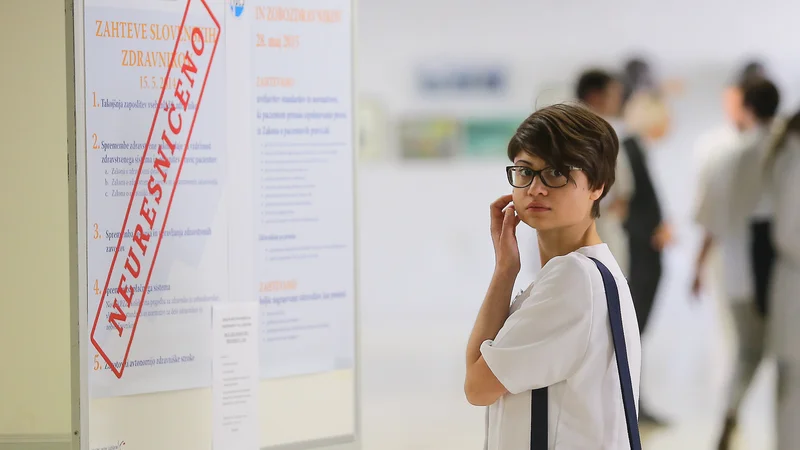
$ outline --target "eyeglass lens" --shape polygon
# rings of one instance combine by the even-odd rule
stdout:
[[[512,186],[520,188],[526,187],[532,184],[536,172],[529,168],[523,167],[513,167],[509,169],[509,181]],[[538,173],[544,185],[552,188],[561,187],[567,184],[568,180],[567,176],[561,173],[557,170],[553,168],[548,168]]]

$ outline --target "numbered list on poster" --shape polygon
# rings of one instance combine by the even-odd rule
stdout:
[[[183,27],[183,7],[168,12],[145,9],[89,6],[85,11],[87,211],[88,223],[88,321],[96,345],[90,343],[90,395],[96,398],[208,386],[211,380],[210,316],[212,304],[223,300],[227,292],[227,233],[226,210],[222,187],[225,181],[224,45],[217,45],[222,30],[212,17],[221,17],[222,7],[210,12],[201,1],[192,1]]]

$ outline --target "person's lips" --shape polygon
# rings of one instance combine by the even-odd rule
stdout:
[[[541,203],[535,202],[533,202],[527,206],[527,209],[536,212],[542,212],[549,211],[552,209],[551,208]]]

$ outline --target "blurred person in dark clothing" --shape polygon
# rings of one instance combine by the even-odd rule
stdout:
[[[636,309],[641,335],[646,332],[653,308],[662,274],[662,250],[672,242],[671,228],[665,220],[660,199],[653,180],[648,162],[649,148],[662,138],[668,131],[670,123],[669,111],[663,97],[663,91],[658,85],[648,65],[643,60],[635,60],[625,65],[625,88],[623,117],[626,127],[626,135],[621,140],[621,152],[625,155],[632,174],[633,188],[628,204],[627,215],[623,224],[628,237],[629,257],[629,284]],[[651,412],[642,400],[639,418],[642,423],[654,425],[665,425],[666,421]]]

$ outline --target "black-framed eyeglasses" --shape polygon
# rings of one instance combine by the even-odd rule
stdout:
[[[559,188],[565,186],[569,181],[569,174],[565,174],[554,168],[549,167],[539,170],[535,170],[526,166],[508,166],[506,169],[508,181],[514,188],[526,188],[532,184],[537,175],[544,185],[549,188]],[[575,170],[582,170],[573,166],[566,166],[570,171]]]

